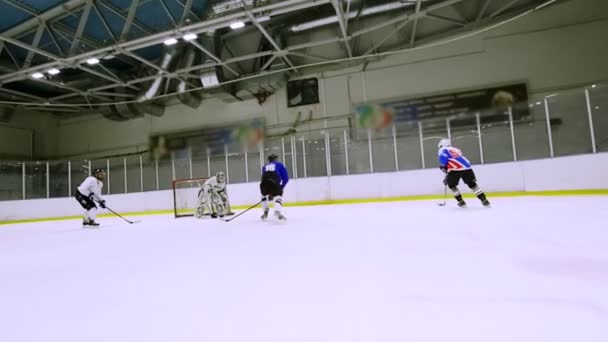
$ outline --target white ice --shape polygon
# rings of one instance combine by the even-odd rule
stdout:
[[[588,197],[542,197],[492,198],[493,208],[482,208],[477,200],[469,199],[469,209],[459,209],[451,201],[447,207],[437,206],[437,201],[422,201],[284,208],[288,222],[260,221],[261,210],[249,212],[229,223],[213,220],[177,219],[167,216],[142,216],[139,224],[130,225],[116,218],[100,218],[102,229],[82,229],[78,220],[0,226],[0,341],[15,342],[343,342],[463,341],[470,342],[608,341],[608,196]]]

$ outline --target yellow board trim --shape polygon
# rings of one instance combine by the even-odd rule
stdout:
[[[292,207],[299,206],[331,205],[340,204],[374,203],[391,202],[444,199],[443,195],[418,195],[414,196],[407,196],[383,198],[372,198],[352,199],[308,201],[289,203],[285,203],[284,206]],[[608,195],[608,189],[590,189],[588,190],[571,190],[516,192],[501,192],[487,193],[490,198],[497,197],[543,196],[571,196]],[[55,221],[77,219],[81,219],[83,216],[67,216],[63,217],[1,221],[0,225],[24,223]],[[173,214],[174,210],[156,210],[158,211],[134,212],[119,213],[123,216],[135,216]],[[110,213],[97,215],[100,217],[116,217]],[[234,209],[245,209],[250,206],[235,206]],[[464,198],[473,198],[474,194],[465,194]],[[448,199],[452,198],[448,192]]]

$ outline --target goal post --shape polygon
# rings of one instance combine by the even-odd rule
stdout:
[[[175,218],[194,216],[194,211],[197,206],[198,198],[198,192],[204,183],[204,182],[210,178],[194,178],[190,179],[179,179],[172,182],[174,206],[174,214]]]

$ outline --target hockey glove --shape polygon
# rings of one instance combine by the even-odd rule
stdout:
[[[439,167],[441,171],[447,174],[447,166],[442,165]]]
[[[102,209],[106,209],[105,201],[103,200],[99,202],[99,204]]]

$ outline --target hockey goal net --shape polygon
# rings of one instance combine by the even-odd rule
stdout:
[[[209,178],[194,178],[192,179],[187,179],[173,180],[173,185],[174,212],[175,218],[193,216],[195,208],[197,207],[198,197],[198,192],[204,183]]]

